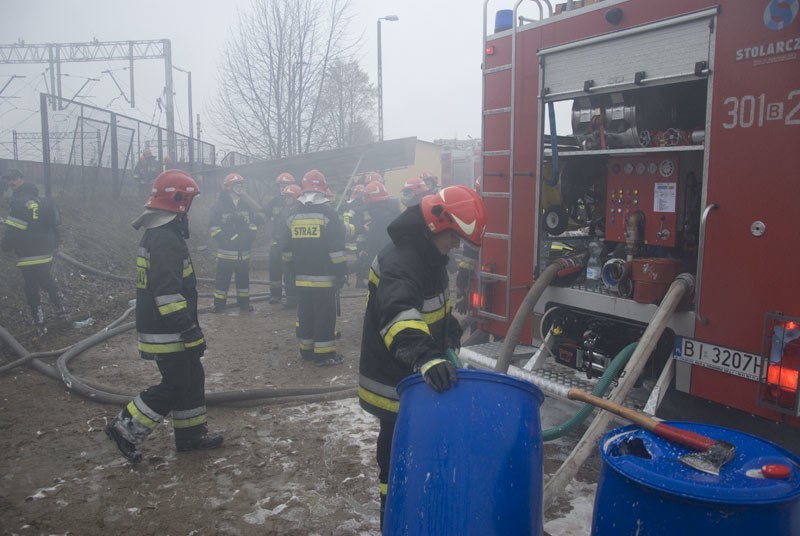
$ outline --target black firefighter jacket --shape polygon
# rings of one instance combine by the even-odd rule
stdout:
[[[419,205],[408,209],[389,225],[388,232],[393,243],[382,250],[372,264],[369,276],[367,307],[364,319],[360,363],[359,396],[361,407],[380,418],[395,418],[399,404],[396,387],[400,380],[418,370],[421,365],[432,359],[445,359],[445,348],[459,349],[462,330],[457,320],[452,316],[447,269],[448,257],[439,253],[431,241]]]
[[[310,193],[301,195],[298,205],[293,206],[285,223],[283,239],[281,240],[284,262],[290,262],[294,269],[296,286],[300,288],[331,288],[344,281],[347,271],[346,259],[344,251],[345,237],[345,229],[336,211],[321,194]]]
[[[57,210],[52,203],[40,200],[36,186],[28,183],[24,183],[14,190],[10,203],[10,212],[6,220],[6,229],[2,242],[2,251],[14,251],[18,258],[17,266],[22,267],[53,262],[53,253],[59,242],[59,236],[57,228],[59,221]]]
[[[203,354],[205,343],[198,325],[196,278],[186,242],[183,237],[188,224],[185,217],[179,216],[167,224],[146,230],[141,240],[137,257],[136,296],[136,324],[140,354],[144,359],[160,359],[180,355]]]
[[[401,212],[398,200],[394,198],[390,198],[385,200],[367,204],[363,206],[362,218],[365,229],[365,241],[364,248],[368,255],[370,261],[390,242],[390,238],[387,232],[387,228]]]
[[[211,237],[217,241],[217,258],[229,260],[247,260],[250,256],[250,251],[258,229],[257,225],[264,222],[263,217],[256,212],[256,208],[244,198],[239,199],[238,206],[227,191],[223,190],[212,208],[209,221]]]

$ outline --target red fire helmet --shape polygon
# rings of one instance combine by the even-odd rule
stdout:
[[[458,185],[444,188],[435,194],[424,197],[421,202],[423,216],[430,231],[435,234],[450,229],[475,246],[481,245],[486,225],[486,210],[483,200],[477,192],[465,186]]]
[[[181,214],[185,214],[189,211],[193,198],[200,193],[199,187],[190,175],[180,170],[172,169],[160,174],[154,181],[150,196],[145,205],[146,208],[160,209]]]

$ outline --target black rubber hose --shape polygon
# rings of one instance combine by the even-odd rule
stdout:
[[[85,264],[67,254],[62,251],[57,251],[56,256],[81,269],[92,274],[112,280],[129,282],[134,281],[132,277],[121,276],[100,270]]]
[[[55,380],[63,382],[69,390],[98,402],[123,405],[130,401],[136,394],[118,390],[112,387],[93,384],[80,379],[72,374],[67,366],[70,360],[99,343],[134,328],[134,323],[130,322],[110,329],[105,329],[71,346],[59,357],[55,368],[36,359],[44,354],[52,356],[53,352],[31,354],[4,328],[0,325],[0,339],[22,358],[4,366],[3,370],[17,367],[29,363],[38,371]],[[272,389],[266,388],[206,393],[207,404],[214,405],[233,404],[268,400],[273,403],[310,402],[354,396],[355,387],[349,384],[345,386]]]
[[[133,277],[121,276],[95,268],[84,263],[67,254],[62,251],[57,251],[56,256],[77,267],[89,273],[102,277],[119,281],[130,282],[134,281]],[[265,285],[269,285],[270,281],[260,280],[250,280],[250,284]],[[216,279],[212,278],[197,278],[197,281],[201,282],[214,283]]]
[[[32,367],[39,372],[52,379],[60,382],[60,377],[55,368],[37,359],[34,354],[29,353],[4,327],[0,326],[0,339],[10,347],[14,353],[21,357],[21,360],[29,361]]]
[[[56,366],[63,382],[70,390],[85,397],[102,402],[122,405],[130,401],[138,393],[127,393],[115,391],[110,388],[101,386],[94,386],[79,379],[70,372],[67,366],[70,360],[76,357],[86,350],[99,343],[133,328],[135,323],[131,322],[111,329],[99,332],[76,344],[58,358]],[[330,387],[272,389],[266,388],[206,393],[206,402],[211,405],[245,401],[251,399],[256,399],[292,397],[333,393],[353,388],[353,386],[336,386]]]
[[[120,324],[136,307],[130,307],[122,315],[103,330],[67,348],[56,351],[30,353],[2,326],[0,326],[0,340],[6,343],[21,358],[0,367],[0,373],[28,364],[39,372],[52,379],[63,382],[68,389],[88,398],[103,403],[126,404],[135,394],[81,380],[70,372],[67,366],[70,360],[94,345],[133,328],[135,323]],[[244,404],[257,401],[276,403],[307,402],[330,400],[355,396],[355,385],[344,386],[300,388],[270,389],[266,388],[210,393],[206,393],[206,401],[210,404]],[[80,262],[60,250],[57,256],[89,273],[116,280],[128,282],[132,279],[102,271]],[[54,357],[60,355],[54,367],[41,361],[39,357]],[[256,297],[251,301],[260,301],[268,298],[264,295]],[[341,297],[363,297],[363,293]],[[270,282],[252,281],[251,283],[267,284]],[[198,311],[204,312],[212,308],[205,308]],[[206,281],[214,282],[213,278]]]

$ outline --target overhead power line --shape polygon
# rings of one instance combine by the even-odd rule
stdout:
[[[174,154],[176,149],[173,96],[171,43],[169,39],[155,40],[121,41],[102,42],[96,39],[88,43],[27,44],[21,41],[10,45],[0,45],[0,64],[14,64],[47,63],[50,67],[50,88],[47,93],[55,93],[58,98],[52,102],[55,110],[56,102],[62,100],[61,81],[61,62],[71,62],[129,60],[131,97],[129,101],[131,107],[135,109],[134,92],[134,60],[151,59],[163,59],[165,64],[166,112],[166,122],[169,152]]]

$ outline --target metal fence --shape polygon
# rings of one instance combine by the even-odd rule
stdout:
[[[43,161],[45,190],[48,197],[54,191],[60,194],[80,193],[85,196],[93,191],[118,197],[125,193],[136,193],[137,186],[133,178],[134,169],[143,152],[148,149],[165,168],[180,168],[196,175],[215,167],[215,146],[140,120],[105,109],[42,93],[40,97],[41,133],[14,132],[14,158],[19,161],[21,145],[25,148],[23,160]]]

